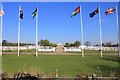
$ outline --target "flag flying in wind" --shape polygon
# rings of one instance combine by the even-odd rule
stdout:
[[[117,10],[114,8],[108,8],[105,12],[106,15],[111,14]]]
[[[3,16],[4,15],[4,11],[2,9],[0,12],[0,16]]]
[[[36,16],[37,12],[37,6],[35,10],[32,14],[32,18],[34,18]]]
[[[21,7],[20,10],[20,18],[23,19],[23,12]]]
[[[99,11],[98,6],[97,9],[88,15],[92,18],[93,17],[95,17],[93,16],[99,13]]]
[[[71,17],[76,16],[79,12],[80,14],[80,6],[76,8],[72,14]]]

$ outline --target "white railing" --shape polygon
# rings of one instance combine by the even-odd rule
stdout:
[[[81,52],[81,48],[73,48],[75,47],[68,48],[64,47],[64,52]]]
[[[102,50],[105,51],[118,51],[118,47],[102,47]],[[89,50],[100,50],[101,48],[100,47],[88,46],[89,47],[84,47],[84,49]]]
[[[16,46],[2,46],[2,50],[18,50],[18,47]],[[35,46],[20,46],[20,50],[33,49],[35,49]]]
[[[103,50],[106,51],[118,51],[118,47],[103,47]]]
[[[55,52],[55,47],[38,47],[38,51],[41,52]]]
[[[54,53],[56,48],[54,47],[40,47],[42,46],[38,47],[38,51],[42,51],[46,52],[44,51],[48,52],[53,51]],[[68,51],[73,52],[81,52],[82,47],[77,48],[73,47],[69,48],[64,47],[64,52],[68,52],[66,51],[70,52]],[[2,50],[18,50],[18,47],[16,46],[2,46]],[[106,51],[118,51],[118,47],[103,47],[103,49],[101,50]],[[88,46],[84,46],[84,49],[87,50],[100,50],[100,47]],[[35,46],[20,46],[20,50],[33,49],[35,49]]]

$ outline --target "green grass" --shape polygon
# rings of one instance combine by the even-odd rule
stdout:
[[[41,74],[45,73],[44,74],[43,76],[50,76],[54,75],[55,71],[55,69],[59,69],[59,76],[62,77],[67,77],[67,76],[71,77],[75,77],[77,73],[78,74],[87,75],[91,75],[92,73],[96,73],[98,75],[102,74],[104,76],[110,76],[111,71],[114,75],[114,77],[117,73],[118,69],[118,61],[117,63],[118,58],[117,55],[104,55],[101,59],[99,54],[95,55],[86,55],[83,59],[80,54],[76,55],[63,55],[41,54],[36,57],[34,55],[30,54],[23,54],[18,57],[18,56],[14,54],[12,55],[8,55],[6,54],[2,56],[2,62],[3,72],[7,72],[11,75],[17,73],[19,71],[29,72],[33,73],[38,72]]]
[[[85,53],[100,53],[100,51],[96,50],[84,50]],[[29,49],[25,50],[20,50],[20,52],[35,52],[37,50],[35,49]],[[17,52],[19,50],[3,50],[3,52]],[[103,51],[103,53],[117,53],[119,51]]]

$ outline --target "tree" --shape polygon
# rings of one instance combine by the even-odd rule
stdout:
[[[75,41],[74,44],[75,47],[79,47],[81,43],[79,42],[81,41]]]
[[[6,41],[8,40],[3,40],[2,43],[3,46],[17,46],[19,44],[17,43],[13,43]],[[20,43],[20,46],[33,45],[35,44],[27,43]]]
[[[8,42],[7,40],[3,40],[2,43],[3,46],[7,46]]]
[[[97,43],[95,46],[99,46]]]
[[[49,46],[56,47],[57,47],[57,44],[50,43]]]
[[[87,40],[84,44],[87,46],[90,46],[90,42],[88,41]]]
[[[67,43],[65,43],[64,47],[70,47],[70,45],[67,41]]]
[[[38,43],[38,45],[43,46],[49,46],[56,47],[57,45],[53,43],[50,43],[50,41],[46,39],[47,40],[40,40]]]
[[[105,43],[102,43],[102,46],[105,47]]]
[[[70,47],[74,47],[76,45],[74,43],[70,43]]]
[[[112,44],[111,47],[118,47],[118,43],[116,44]]]
[[[43,40],[39,40],[41,41],[38,41],[38,45],[44,46],[43,45]]]
[[[37,43],[41,46],[49,46],[50,44],[50,42],[46,39],[47,40],[42,40]]]
[[[69,42],[65,43],[64,47],[79,47],[81,43],[79,42],[81,41],[76,41],[73,43],[67,43]]]
[[[107,47],[111,47],[112,43],[109,41],[110,42],[106,42],[105,45]]]

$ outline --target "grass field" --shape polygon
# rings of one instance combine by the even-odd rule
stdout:
[[[46,54],[39,54],[38,57],[36,57],[32,54],[23,54],[18,57],[16,54],[10,55],[12,54],[4,54],[2,57],[2,67],[3,72],[7,72],[11,75],[17,73],[19,71],[29,72],[34,73],[38,72],[44,76],[49,76],[49,77],[54,75],[55,73],[55,69],[58,69],[59,71],[59,76],[62,77],[73,77],[77,75],[77,74],[88,75],[92,75],[90,74],[95,73],[100,76],[100,75],[107,76],[116,76],[118,69],[118,56],[116,55],[108,55],[108,52],[107,54],[103,55],[103,58],[100,58],[100,54],[92,55],[87,55],[87,53],[83,59],[81,56],[82,55],[78,53],[77,55],[66,55]],[[110,54],[116,54],[114,53],[109,53]]]
[[[31,53],[29,52],[36,52],[36,49],[29,49],[25,50],[21,50],[19,51],[24,53],[25,52]],[[100,51],[96,50],[84,50],[85,53],[100,53]],[[3,50],[3,52],[17,52],[19,50]],[[103,51],[103,53],[117,53],[119,51]]]

